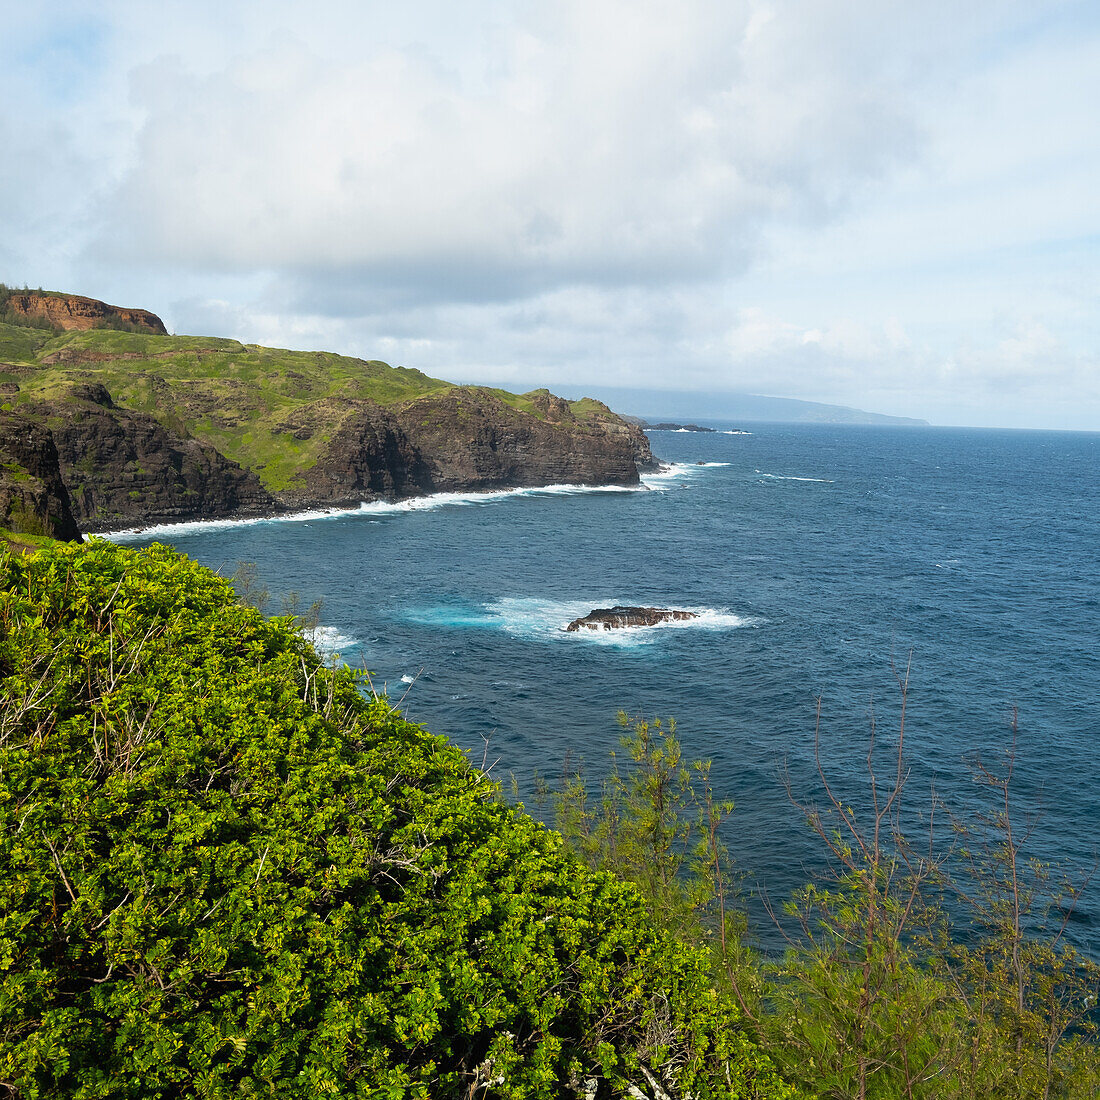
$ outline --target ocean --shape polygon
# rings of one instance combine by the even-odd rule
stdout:
[[[621,732],[615,714],[675,719],[686,757],[711,759],[714,790],[737,803],[724,836],[742,874],[745,899],[765,946],[774,942],[760,898],[777,904],[824,866],[822,850],[796,804],[823,800],[813,747],[819,706],[821,767],[833,788],[860,811],[868,792],[866,757],[873,724],[881,773],[892,772],[905,676],[906,804],[918,824],[933,799],[963,822],[989,808],[990,789],[974,779],[974,757],[1000,772],[1014,756],[1012,790],[1019,822],[1035,822],[1025,855],[1088,870],[1100,844],[1100,508],[1100,433],[761,424],[715,424],[716,433],[652,432],[652,450],[669,467],[634,490],[566,487],[440,497],[286,520],[179,525],[112,537],[139,545],[162,540],[228,576],[248,561],[271,594],[270,613],[289,600],[323,600],[319,644],[359,668],[409,717],[453,741],[530,803],[535,772],[550,778],[581,762],[594,780],[605,773]],[[619,603],[695,609],[696,620],[628,633],[565,633],[561,627],[588,610]],[[1089,886],[1070,920],[1073,940],[1100,958],[1100,887]]]

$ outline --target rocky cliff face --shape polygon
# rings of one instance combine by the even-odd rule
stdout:
[[[70,500],[60,469],[58,453],[50,433],[43,425],[14,412],[0,411],[0,527],[19,533],[48,536],[66,541],[80,541],[80,534],[70,506]]]
[[[65,330],[88,330],[109,323],[124,324],[155,335],[167,335],[167,330],[158,316],[146,310],[112,306],[98,300],[74,295],[40,294],[33,292],[14,292],[8,299],[6,309],[16,318],[22,317],[45,320]]]
[[[539,417],[515,410],[489,391],[458,390],[419,399],[401,407],[382,407],[369,402],[357,402],[315,467],[307,475],[308,492],[321,501],[343,502],[380,496],[393,498],[447,491],[471,491],[565,483],[630,485],[639,483],[639,469],[654,464],[644,433],[605,410],[580,421],[566,402],[547,393],[536,405]]]
[[[398,499],[444,491],[471,491],[565,483],[637,485],[639,468],[654,464],[643,432],[597,405],[579,419],[566,402],[550,395],[536,402],[538,417],[516,410],[489,391],[457,390],[398,406],[381,406],[368,400],[347,400],[341,425],[314,466],[306,473],[306,489],[275,495],[264,489],[255,473],[226,458],[212,446],[172,431],[150,415],[117,407],[106,387],[96,382],[72,382],[61,396],[27,403],[0,419],[0,457],[10,465],[0,470],[0,526],[62,538],[79,538],[79,528],[89,532],[206,518],[241,517],[312,505],[346,505],[373,499]],[[284,424],[305,438],[315,430],[308,405]]]
[[[348,503],[377,498],[396,499],[433,492],[433,483],[429,467],[393,412],[368,400],[352,402],[344,422],[317,464],[306,475],[307,497],[320,502]]]
[[[641,470],[655,465],[644,431],[593,400],[567,402],[544,390],[517,396],[475,387],[457,387],[414,370],[325,353],[290,352],[207,338],[167,337],[160,319],[145,310],[123,309],[77,295],[12,291],[0,286],[0,305],[7,320],[47,321],[69,330],[131,325],[140,333],[72,333],[59,340],[41,332],[13,349],[12,361],[0,364],[0,395],[14,416],[3,425],[8,447],[29,447],[38,457],[12,457],[3,480],[3,506],[33,526],[76,533],[72,520],[90,532],[193,519],[254,515],[320,505],[353,505],[363,500],[565,483],[634,485]],[[49,472],[50,452],[58,469]]]
[[[226,459],[213,447],[171,432],[150,415],[117,408],[103,385],[92,383],[74,386],[66,399],[28,406],[35,418],[48,426],[56,447],[62,477],[69,490],[73,514],[84,531],[108,530],[162,522],[262,514],[278,507],[253,473]]]

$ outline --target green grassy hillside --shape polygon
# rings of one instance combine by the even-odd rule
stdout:
[[[302,472],[312,466],[349,411],[348,401],[367,400],[384,405],[401,404],[424,396],[465,389],[410,368],[329,353],[280,350],[213,337],[159,336],[103,329],[58,334],[42,329],[0,324],[0,384],[13,381],[21,387],[18,396],[5,398],[11,405],[61,397],[74,382],[96,381],[105,385],[118,405],[155,415],[167,428],[213,444],[223,455],[258,472],[266,488],[273,491],[300,487]],[[541,418],[540,391],[519,395],[493,388],[488,391],[513,408]],[[568,405],[580,426],[604,409],[598,402],[583,400]]]

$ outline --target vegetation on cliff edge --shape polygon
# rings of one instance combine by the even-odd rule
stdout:
[[[902,678],[898,742],[886,747],[871,736],[866,755],[867,797],[850,804],[833,790],[822,767],[822,803],[796,802],[823,845],[828,871],[798,890],[777,919],[789,946],[779,959],[752,952],[744,914],[734,905],[736,876],[722,838],[733,805],[714,796],[707,763],[685,759],[672,722],[621,719],[625,756],[597,786],[574,767],[540,790],[568,844],[591,868],[610,871],[637,884],[656,923],[680,940],[708,946],[714,987],[735,995],[744,1024],[790,1080],[829,1100],[1084,1100],[1100,1095],[1099,964],[1070,945],[1065,934],[1090,873],[1076,874],[1028,858],[1035,820],[1019,813],[1012,794],[1013,748],[997,767],[972,759],[974,780],[989,794],[988,809],[970,821],[955,819],[934,798],[914,803],[906,798],[908,772],[903,753],[906,680]]]
[[[0,554],[0,1092],[16,1098],[303,1096],[473,1097],[648,1096],[788,1097],[795,1094],[744,1030],[732,997],[713,988],[703,952],[663,935],[634,887],[567,854],[560,837],[501,801],[492,785],[446,742],[401,719],[383,700],[366,696],[349,669],[326,669],[289,619],[268,619],[239,603],[228,583],[163,546],[138,553],[95,541],[88,548],[48,547],[28,557]]]
[[[315,464],[357,400],[391,406],[450,392],[486,395],[519,412],[545,420],[545,390],[520,395],[496,388],[458,386],[413,369],[331,353],[274,349],[216,337],[166,336],[105,328],[58,332],[47,324],[9,317],[0,312],[0,383],[16,382],[20,393],[6,401],[15,408],[30,402],[64,398],[74,383],[101,382],[119,406],[156,416],[167,428],[208,443],[245,468],[255,470],[268,491],[302,488],[302,474]],[[613,415],[599,402],[584,399],[563,404],[564,412],[577,431]]]

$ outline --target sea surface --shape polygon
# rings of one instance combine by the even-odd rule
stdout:
[[[615,713],[674,719],[687,757],[711,759],[715,791],[737,802],[725,838],[744,876],[743,890],[764,943],[773,942],[760,897],[776,905],[823,866],[823,852],[796,804],[824,801],[813,748],[819,706],[821,764],[828,783],[866,819],[867,751],[873,726],[880,783],[892,777],[905,679],[905,802],[911,828],[922,828],[933,799],[964,823],[990,807],[990,788],[973,779],[974,755],[1001,774],[1014,754],[1012,790],[1017,821],[1035,825],[1024,853],[1087,871],[1100,848],[1100,434],[916,428],[726,424],[751,434],[652,432],[650,444],[669,468],[635,490],[558,488],[436,498],[292,520],[182,525],[120,536],[138,545],[162,540],[227,575],[248,561],[272,595],[269,612],[294,592],[303,606],[323,600],[320,643],[360,668],[411,718],[446,736],[506,782],[511,774],[529,806],[534,773],[552,777],[581,762],[594,779],[604,774],[621,735]],[[619,603],[696,609],[698,620],[649,630],[603,634],[565,633],[562,626],[593,608]],[[1070,920],[1073,939],[1100,957],[1100,887],[1088,886]]]

